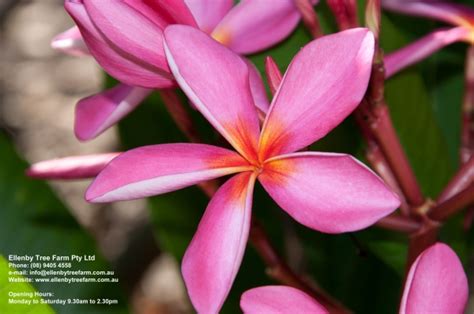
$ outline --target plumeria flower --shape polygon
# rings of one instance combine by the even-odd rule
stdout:
[[[474,9],[464,5],[434,0],[382,0],[382,4],[385,9],[410,15],[425,17],[451,24],[453,27],[434,31],[421,39],[397,51],[386,56],[384,61],[386,69],[386,76],[389,77],[398,72],[402,69],[424,59],[445,46],[455,42],[464,41],[470,44],[474,44]]]
[[[437,243],[421,253],[411,267],[407,278],[399,311],[400,314],[440,313],[463,314],[466,306],[468,297],[468,286],[467,279],[460,261],[453,250],[448,246],[442,243]],[[291,287],[283,286],[265,286],[248,290],[242,295],[240,304],[244,314],[257,314],[261,313],[272,314],[305,313],[329,313],[322,305],[302,291]]]
[[[257,112],[251,93],[248,78],[248,67],[240,57],[202,32],[189,26],[173,25],[164,30],[165,49],[171,70],[179,85],[204,116],[236,151],[208,145],[183,143],[146,146],[125,152],[108,164],[91,185],[86,194],[86,199],[93,202],[107,202],[140,198],[176,190],[207,180],[231,174],[236,174],[220,187],[209,203],[198,229],[183,258],[182,273],[192,302],[199,313],[215,313],[220,309],[230,289],[241,263],[249,234],[253,189],[257,178],[273,199],[293,218],[307,227],[327,233],[338,233],[365,228],[399,207],[399,199],[372,171],[349,155],[317,152],[296,152],[326,135],[354,110],[364,96],[370,74],[374,48],[374,37],[368,30],[360,28],[324,37],[305,46],[292,61],[276,93],[261,131]]]
[[[76,27],[60,35],[51,44],[65,52],[77,54],[89,51],[104,69],[121,83],[114,88],[81,100],[76,107],[75,134],[81,140],[88,140],[94,138],[124,117],[138,106],[154,89],[174,87],[175,83],[167,64],[162,43],[163,29],[169,24],[185,24],[201,29],[239,54],[251,54],[265,49],[281,41],[293,31],[300,19],[300,14],[292,0],[277,0],[270,3],[265,0],[244,0],[233,7],[233,0],[215,0],[211,2],[204,0],[147,1],[143,0],[65,0],[65,8],[75,21],[86,44],[78,36]],[[257,70],[249,61],[251,86],[256,105],[265,113],[268,108],[268,101]],[[89,49],[84,51],[85,45]]]

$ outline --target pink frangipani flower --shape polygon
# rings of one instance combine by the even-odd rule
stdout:
[[[460,261],[453,250],[443,243],[437,243],[420,254],[410,269],[406,282],[399,311],[400,314],[441,313],[464,314],[468,296],[468,286],[467,279]],[[248,290],[242,295],[240,304],[244,314],[256,314],[260,313],[273,314],[306,313],[328,313],[326,309],[315,300],[300,290],[285,286],[265,286]]]
[[[76,109],[75,132],[79,140],[92,139],[117,122],[133,110],[156,88],[168,88],[175,85],[166,60],[162,43],[163,29],[170,24],[183,24],[199,28],[234,51],[240,54],[251,54],[267,48],[281,41],[291,33],[300,19],[300,15],[292,0],[277,0],[270,3],[265,0],[245,0],[233,7],[233,0],[216,0],[211,3],[207,0],[184,0],[162,1],[132,0],[66,0],[65,8],[77,23],[86,45],[77,38],[77,28],[72,29],[54,39],[52,45],[64,51],[76,54],[86,46],[92,55],[107,72],[121,82],[118,86],[102,93],[84,99],[79,102]],[[268,104],[263,85],[259,84],[259,72],[249,63],[252,74],[250,81],[254,98],[259,109],[266,113]]]
[[[290,65],[274,98],[261,130],[248,79],[249,73],[248,67],[240,57],[199,30],[187,26],[173,25],[165,30],[165,51],[172,71],[179,85],[205,117],[236,151],[203,144],[165,144],[142,147],[126,152],[115,159],[99,174],[86,193],[87,200],[94,202],[106,202],[131,199],[159,194],[183,188],[207,180],[235,173],[215,194],[209,204],[183,260],[182,271],[190,297],[199,313],[215,313],[220,309],[229,291],[241,263],[249,233],[253,190],[257,178],[273,199],[293,218],[307,227],[329,233],[338,233],[365,228],[396,209],[400,203],[398,198],[372,171],[349,155],[317,152],[296,152],[326,135],[353,111],[364,95],[370,74],[374,48],[374,36],[366,29],[359,28],[324,37],[305,46],[296,56]]]
[[[386,71],[386,76],[389,77],[400,71],[400,70],[426,58],[440,49],[454,42],[465,41],[474,45],[474,9],[461,4],[457,4],[435,0],[382,0],[382,4],[385,9],[410,15],[425,17],[441,21],[452,25],[454,27],[437,30],[431,33],[419,40],[401,49],[387,55],[384,60]]]

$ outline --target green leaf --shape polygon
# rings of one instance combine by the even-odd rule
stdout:
[[[39,292],[28,282],[24,282],[25,278],[17,273],[16,275],[17,270],[15,268],[9,267],[8,263],[4,257],[0,254],[0,295],[2,296],[0,299],[0,313],[9,314],[54,314],[55,312],[48,304],[44,303],[42,297],[36,294]],[[18,301],[21,300],[25,300],[31,302],[30,304],[12,303],[9,302],[10,299]],[[9,278],[19,279],[21,282],[9,282]]]

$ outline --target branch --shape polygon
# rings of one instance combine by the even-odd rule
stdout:
[[[324,35],[323,34],[319,20],[319,19],[310,1],[311,0],[293,0],[300,13],[302,17],[303,22],[305,26],[308,30],[313,38],[318,38]]]
[[[452,197],[468,187],[474,180],[474,156],[470,156],[472,157],[464,164],[462,166],[458,171],[453,177],[445,188],[438,197],[437,202],[441,203]]]
[[[437,221],[444,221],[461,210],[468,205],[474,203],[474,183],[471,183],[468,187],[459,193],[441,203],[436,206],[428,213],[429,217]]]
[[[250,235],[250,240],[260,256],[267,266],[267,274],[275,280],[289,286],[297,288],[307,293],[316,299],[331,313],[350,313],[352,312],[344,307],[344,306],[317,287],[313,287],[292,271],[284,261],[277,254],[275,249],[271,244],[265,232],[259,223],[252,216],[252,225]]]
[[[462,110],[462,127],[461,150],[461,160],[463,163],[468,161],[471,156],[474,152],[474,45],[471,45],[468,49],[466,58],[465,77],[465,93]]]
[[[378,41],[376,41],[376,45],[371,77],[365,98],[357,109],[355,113],[358,118],[360,128],[368,143],[379,147],[382,153],[406,200],[413,209],[420,206],[425,202],[419,185],[393,125],[388,107],[385,102],[384,97],[385,70],[383,60],[383,53],[378,46]],[[367,24],[373,28],[377,39],[380,28],[380,0],[370,0],[367,4],[366,12],[370,14],[367,18]]]
[[[159,91],[159,92],[165,106],[178,127],[189,140],[189,141],[194,143],[198,143],[202,142],[196,128],[195,127],[191,117],[183,105],[179,97],[174,89],[163,89]]]
[[[393,214],[379,220],[375,225],[382,228],[391,230],[398,231],[411,234],[420,230],[422,225],[418,222],[410,218],[404,217],[397,214]]]
[[[407,275],[411,266],[416,259],[424,250],[432,245],[437,242],[438,237],[438,233],[440,226],[440,224],[425,217],[422,222],[422,226],[417,233],[413,234],[410,238],[409,243],[408,253],[406,267],[406,273]]]
[[[388,163],[379,147],[373,139],[370,139],[369,135],[365,135],[367,142],[366,157],[369,162],[371,166],[380,176],[394,191],[399,197],[401,202],[400,209],[401,213],[405,216],[409,216],[409,206],[401,189]]]
[[[338,26],[340,30],[344,30],[349,28],[353,28],[358,26],[357,17],[357,8],[355,0],[327,0],[327,3],[335,18]]]
[[[424,198],[417,180],[402,146],[397,135],[390,116],[389,110],[385,103],[384,103],[372,109],[374,116],[370,124],[370,127],[374,136],[394,174],[409,204],[415,208],[422,205],[424,202]]]

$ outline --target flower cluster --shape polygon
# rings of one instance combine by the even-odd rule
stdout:
[[[340,233],[364,229],[391,214],[403,203],[427,221],[435,217],[415,211],[422,207],[405,200],[403,175],[397,175],[397,167],[393,167],[393,180],[382,179],[369,168],[350,155],[312,151],[308,147],[325,136],[352,113],[372,103],[368,89],[378,48],[373,32],[366,28],[347,26],[356,22],[354,11],[346,20],[344,14],[356,8],[347,1],[330,1],[331,8],[340,9],[338,18],[347,30],[321,37],[310,42],[297,53],[281,79],[275,67],[267,70],[275,95],[270,103],[259,70],[244,55],[262,51],[285,39],[303,18],[308,26],[317,27],[317,20],[308,21],[314,12],[309,1],[273,0],[244,0],[235,6],[232,0],[209,1],[65,0],[65,7],[77,26],[56,37],[51,44],[55,48],[76,56],[91,55],[110,76],[119,81],[118,86],[79,101],[76,108],[75,132],[78,140],[91,140],[119,121],[139,105],[153,91],[180,88],[199,112],[227,142],[226,147],[197,143],[162,143],[136,148],[126,152],[89,156],[78,156],[46,161],[32,166],[28,171],[29,176],[51,179],[95,178],[86,193],[86,200],[93,202],[109,202],[135,199],[162,194],[232,174],[213,195],[182,261],[182,273],[190,299],[198,313],[217,313],[223,306],[241,264],[251,228],[253,191],[257,180],[278,206],[303,226],[325,233]],[[467,297],[467,285],[462,265],[452,250],[443,243],[416,252],[406,283],[399,313],[462,313]],[[454,41],[474,42],[474,12],[457,5],[421,0],[383,0],[382,5],[393,11],[430,17],[454,24],[454,28],[439,30],[418,41],[385,57],[386,78]],[[327,307],[295,287],[270,286],[250,290],[242,296],[241,305],[245,313],[327,313]],[[369,127],[362,129],[382,147],[387,164],[401,162],[384,149],[383,137]],[[413,225],[421,224],[416,214],[404,219]]]

